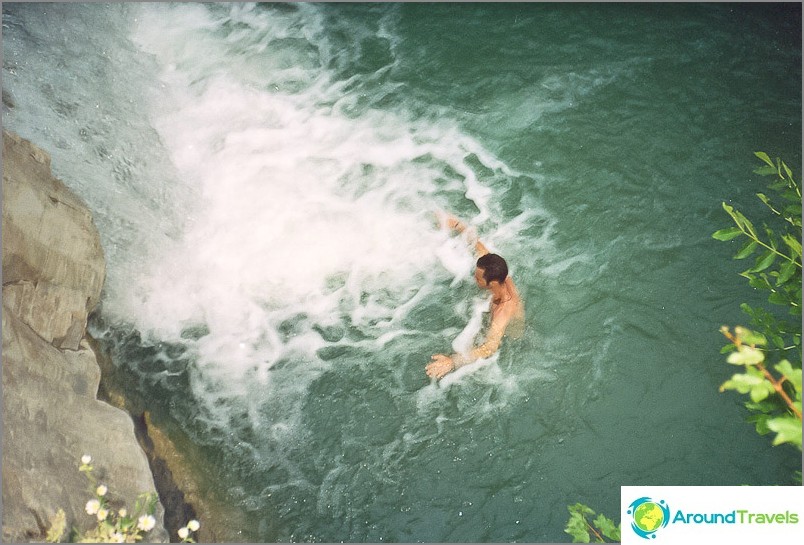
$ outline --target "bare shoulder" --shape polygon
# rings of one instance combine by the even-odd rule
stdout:
[[[515,304],[511,305],[515,307],[519,310],[524,310],[524,303],[515,284],[510,276],[505,279],[507,289],[511,296],[511,302]]]
[[[499,304],[494,306],[492,314],[492,325],[496,323],[504,326],[513,319],[524,313],[521,300],[517,297],[512,297],[512,298]]]
[[[524,302],[520,296],[511,278],[510,277],[505,281],[509,283],[509,290],[511,294],[511,298],[508,302],[507,307],[504,312],[505,316],[504,322],[505,332],[506,335],[513,338],[519,338],[524,334],[525,324],[525,313]]]

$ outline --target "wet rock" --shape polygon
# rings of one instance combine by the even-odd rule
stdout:
[[[62,183],[51,176],[49,155],[27,141],[4,131],[3,176],[3,265],[2,366],[3,394],[2,537],[4,542],[42,541],[53,515],[61,508],[66,512],[67,526],[83,531],[95,526],[97,521],[83,510],[91,496],[85,476],[78,471],[82,454],[92,455],[96,478],[108,486],[113,506],[132,508],[139,494],[156,491],[147,460],[135,437],[133,420],[126,413],[96,399],[101,374],[95,355],[85,338],[87,315],[98,302],[105,274],[105,265],[98,235],[88,209]],[[163,510],[160,502],[156,514],[158,525],[148,534],[148,541],[165,542],[168,536],[161,524]]]
[[[98,397],[124,410],[133,416],[137,438],[147,457],[160,499],[165,509],[164,527],[174,539],[179,529],[193,519],[200,520],[201,529],[192,536],[198,541],[205,543],[231,541],[233,536],[237,536],[247,523],[242,510],[228,499],[224,479],[206,470],[210,465],[201,449],[177,426],[156,420],[147,408],[147,401],[133,389],[125,390],[125,384],[137,378],[123,366],[117,366],[103,347],[103,343],[89,337],[90,344],[97,355],[102,374]]]

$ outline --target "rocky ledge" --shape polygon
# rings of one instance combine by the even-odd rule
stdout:
[[[97,230],[87,206],[51,174],[49,155],[29,142],[4,130],[3,155],[2,272],[3,276],[2,361],[3,400],[2,537],[4,542],[42,541],[52,518],[60,508],[66,512],[67,526],[83,531],[95,526],[96,521],[83,510],[89,498],[87,479],[78,471],[81,455],[91,454],[96,476],[109,487],[111,499],[132,508],[139,493],[157,492],[146,455],[135,437],[134,423],[127,413],[97,399],[101,370],[86,337],[87,316],[98,303],[105,275],[105,262]],[[160,502],[157,506],[157,526],[148,535],[149,541],[166,542],[169,537],[163,526],[164,510]]]

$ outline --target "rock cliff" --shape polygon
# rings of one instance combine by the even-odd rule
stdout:
[[[29,142],[4,130],[3,137],[3,193],[2,238],[3,307],[2,324],[3,437],[2,496],[3,508],[2,537],[4,542],[40,541],[59,507],[67,514],[67,526],[84,530],[94,526],[94,521],[83,509],[90,496],[85,476],[77,471],[82,454],[91,454],[98,479],[109,487],[111,499],[132,508],[139,493],[156,491],[145,453],[136,440],[133,423],[128,414],[97,399],[100,371],[96,358],[85,337],[87,317],[98,302],[105,275],[105,263],[98,233],[88,208],[51,174],[49,155]],[[149,541],[165,542],[169,538],[161,523],[165,512],[160,503],[157,507],[157,527],[148,534]]]

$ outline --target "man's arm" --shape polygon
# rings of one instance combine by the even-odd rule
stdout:
[[[466,354],[453,354],[449,356],[442,354],[433,355],[431,363],[426,366],[426,374],[432,378],[440,379],[448,373],[477,360],[483,358],[487,358],[494,354],[499,348],[507,326],[510,320],[510,316],[506,314],[500,314],[492,319],[488,332],[484,341],[481,345],[474,347]]]
[[[454,354],[450,355],[438,354],[432,356],[431,363],[426,366],[426,374],[432,378],[440,379],[449,372],[482,358],[490,357],[499,349],[505,330],[511,317],[507,314],[500,314],[492,318],[486,338],[482,344],[473,348],[466,354]],[[471,228],[454,216],[443,211],[437,214],[440,222],[458,233],[465,233],[469,243],[474,247],[476,259],[490,252],[478,238],[475,229]],[[506,281],[510,281],[510,276]]]
[[[474,246],[475,252],[475,257],[478,258],[489,253],[489,251],[481,241],[480,241],[474,228],[468,228],[466,224],[462,222],[457,218],[449,214],[444,213],[446,217],[445,222],[446,226],[460,234],[465,232],[471,245]]]

